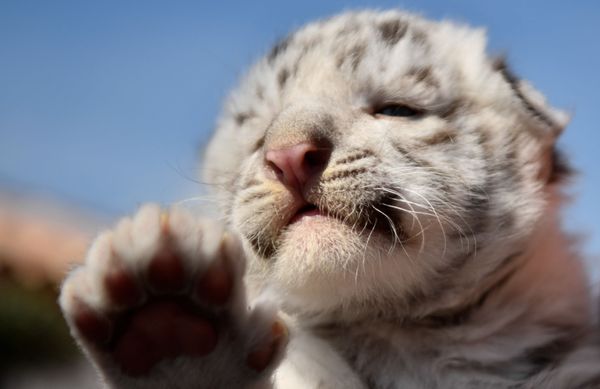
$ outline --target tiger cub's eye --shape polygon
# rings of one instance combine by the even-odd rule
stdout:
[[[380,115],[396,117],[416,117],[422,115],[422,111],[403,104],[389,104],[381,107],[374,111],[374,115]]]

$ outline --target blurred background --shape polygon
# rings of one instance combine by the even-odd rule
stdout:
[[[579,233],[595,284],[599,278],[600,264],[593,264],[600,251],[600,152],[600,133],[597,116],[600,99],[600,2],[571,2],[544,0],[483,2],[476,0],[367,1],[307,0],[300,2],[262,1],[245,2],[153,1],[65,1],[1,0],[0,5],[0,388],[95,388],[90,369],[79,360],[55,304],[57,286],[69,267],[81,259],[91,236],[114,221],[117,216],[134,211],[139,204],[150,201],[167,205],[204,194],[197,176],[199,150],[208,139],[223,99],[249,66],[279,38],[308,21],[350,9],[373,8],[405,8],[432,18],[449,18],[488,28],[490,53],[506,54],[516,73],[533,82],[555,105],[573,113],[573,120],[560,142],[580,173],[569,192],[574,199],[565,212],[568,230]]]

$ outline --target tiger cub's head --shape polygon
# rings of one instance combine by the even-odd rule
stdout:
[[[543,98],[527,84],[513,77],[502,62],[486,56],[484,32],[448,22],[431,22],[409,14],[391,11],[348,13],[304,27],[279,43],[251,69],[239,88],[231,94],[205,157],[205,179],[217,187],[229,223],[242,237],[253,258],[251,275],[284,293],[290,308],[316,312],[359,303],[364,305],[388,300],[410,312],[416,303],[440,298],[440,293],[471,287],[500,269],[509,257],[521,251],[545,208],[547,191],[561,171],[554,152],[554,142],[567,121],[563,114],[548,107]]]

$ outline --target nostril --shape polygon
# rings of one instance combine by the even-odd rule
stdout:
[[[310,150],[305,153],[303,162],[307,168],[311,170],[311,171],[320,170],[324,168],[328,162],[330,154],[329,150],[323,149],[317,149],[315,150]]]
[[[272,171],[275,175],[280,181],[284,179],[284,171],[279,167],[274,162],[267,160],[267,165]]]

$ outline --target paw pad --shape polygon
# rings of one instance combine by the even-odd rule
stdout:
[[[61,293],[61,305],[75,336],[91,357],[99,360],[98,366],[113,366],[109,374],[123,374],[118,380],[141,379],[151,373],[157,364],[168,362],[159,369],[163,375],[171,361],[189,360],[196,364],[195,371],[207,370],[206,374],[215,374],[213,366],[231,366],[239,364],[235,374],[256,378],[258,373],[266,371],[283,348],[286,332],[284,324],[278,321],[273,324],[275,313],[271,310],[247,310],[242,279],[243,266],[241,246],[235,237],[226,233],[216,223],[195,220],[177,209],[170,214],[162,213],[157,206],[145,206],[133,219],[124,219],[115,230],[101,235],[90,250],[84,266],[75,272],[66,280]],[[237,382],[231,371],[222,372],[224,381]],[[220,358],[234,358],[228,362],[212,362]]]

